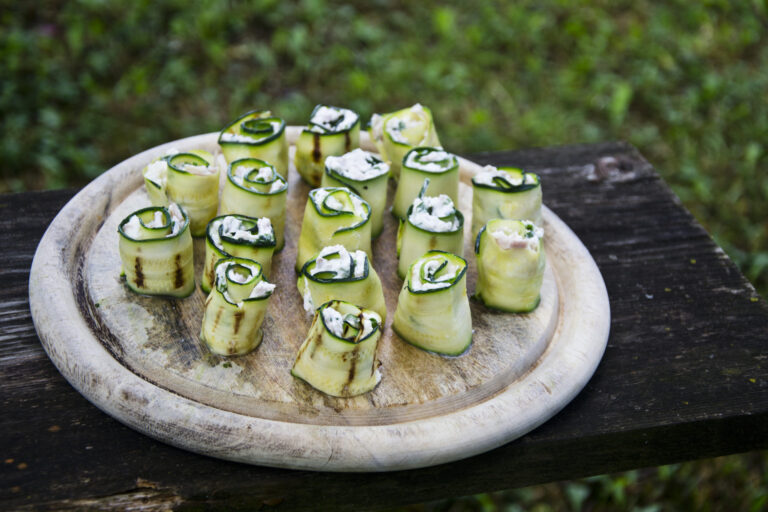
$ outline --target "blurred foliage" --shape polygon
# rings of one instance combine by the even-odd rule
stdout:
[[[768,454],[752,453],[743,455],[722,457],[705,461],[690,462],[609,475],[604,475],[572,481],[547,484],[508,491],[504,491],[392,509],[390,512],[566,512],[626,510],[636,512],[654,512],[687,510],[704,511],[733,511],[756,512],[768,509],[768,483],[764,477],[768,468]]]
[[[137,0],[130,2],[100,0],[15,2],[0,0],[0,192],[82,185],[131,154],[170,140],[219,129],[244,111],[268,107],[292,124],[303,124],[318,101],[354,108],[364,116],[421,102],[432,107],[442,142],[451,150],[462,153],[621,139],[636,145],[765,297],[768,291],[768,0],[679,0],[652,2],[648,0],[420,2],[377,0],[338,4],[322,0],[285,1]],[[614,508],[642,510],[707,509],[761,510],[766,506],[766,454],[739,456],[530,488],[408,508],[412,510],[604,510]]]
[[[0,191],[79,186],[132,154],[168,140],[217,129],[247,109],[268,107],[294,124],[303,124],[315,102],[352,106],[367,119],[372,112],[392,110],[419,101],[433,108],[444,145],[460,153],[619,139],[629,140],[657,167],[669,184],[764,295],[768,295],[768,45],[768,0],[716,0],[651,2],[647,0],[422,2],[378,0],[338,4],[324,0],[283,1],[141,0],[130,2],[99,0],[15,2],[0,0],[0,107]]]

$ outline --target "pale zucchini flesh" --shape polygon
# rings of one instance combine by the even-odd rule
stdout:
[[[540,179],[538,175],[513,167],[498,167],[497,170],[507,174],[510,179],[494,179],[492,184],[482,184],[477,182],[477,174],[473,179],[473,200],[472,239],[475,240],[481,228],[490,220],[496,218],[518,220],[532,220],[537,226],[542,226],[542,191]]]
[[[219,137],[218,142],[227,161],[232,162],[239,159],[252,158],[263,160],[273,165],[281,175],[287,176],[288,168],[288,144],[285,132],[285,121],[281,118],[272,116],[271,111],[252,111],[243,115],[221,131]]]

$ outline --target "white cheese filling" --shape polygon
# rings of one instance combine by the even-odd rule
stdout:
[[[435,173],[443,172],[453,168],[458,163],[455,155],[439,149],[437,150],[429,151],[425,153],[414,151],[409,152],[408,156],[403,166],[423,171]],[[450,161],[446,164],[442,164],[438,162]]]
[[[149,239],[149,234],[142,231],[142,224],[146,228],[157,228],[164,227],[167,223],[164,213],[158,210],[154,212],[153,219],[147,223],[143,223],[137,214],[132,215],[129,219],[127,223],[123,225],[123,232],[129,237],[135,240]],[[168,209],[171,216],[170,222],[172,230],[170,234],[163,237],[169,237],[178,233],[184,221],[183,216],[177,205],[173,202]]]
[[[329,272],[333,273],[335,279],[345,279],[350,277],[363,278],[367,256],[364,251],[358,250],[351,252],[341,245],[325,246],[320,252],[315,260],[315,265],[310,271],[310,275],[314,276],[321,273]]]
[[[217,220],[211,225],[210,234],[212,242],[217,248],[221,248],[221,235],[224,235],[235,240],[253,244],[270,241],[274,238],[274,231],[270,219],[265,217],[257,218],[257,232],[253,233],[250,229],[245,226],[242,220],[232,215]]]
[[[449,232],[456,231],[459,227],[459,220],[456,214],[456,210],[453,202],[449,196],[442,194],[435,197],[426,196],[424,197],[417,197],[414,201],[411,213],[408,219],[415,226],[430,232]],[[442,219],[450,216],[450,220],[444,220]]]
[[[497,229],[490,234],[496,242],[500,249],[504,250],[521,249],[527,249],[531,251],[538,251],[544,233],[542,228],[536,226],[530,221],[523,221],[524,224],[533,226],[533,229],[522,234],[517,231],[512,231],[502,228]]]
[[[244,143],[249,144],[258,143],[264,139],[272,136],[279,131],[282,123],[276,120],[270,122],[272,129],[271,133],[261,134],[237,133],[226,132],[220,135],[220,139],[222,142],[237,143]]]
[[[393,141],[403,144],[417,146],[425,144],[429,134],[429,121],[427,113],[418,102],[410,108],[407,112],[393,117],[387,121],[384,129],[389,134]],[[423,128],[420,139],[412,141],[407,138],[403,132],[419,127]]]
[[[342,339],[351,339],[344,337],[344,316],[338,311],[331,306],[327,306],[322,312],[324,323],[329,332]],[[374,330],[374,324],[372,320],[376,321],[377,326],[380,322],[380,318],[377,314],[363,310],[361,325],[361,332],[354,336],[355,340],[364,338]]]
[[[274,168],[266,166],[258,168],[256,175],[248,180],[251,183],[246,183],[246,178],[256,167],[244,165],[239,165],[232,170],[231,177],[234,183],[246,189],[260,191],[253,188],[250,184],[254,182],[265,185],[271,183],[268,193],[274,193],[285,189],[288,185],[278,175]]]
[[[218,265],[216,268],[216,289],[219,289],[218,284],[228,279],[233,282],[240,284],[247,283],[255,277],[260,271],[258,267],[241,263],[249,272],[245,275],[239,272],[233,270],[233,263]],[[272,294],[276,285],[260,279],[254,286],[247,298],[265,298]],[[229,303],[235,303],[227,289],[224,289],[222,294]],[[243,301],[237,303],[237,307],[243,307]]]
[[[214,174],[218,172],[218,167],[214,165],[200,165],[188,163],[185,163],[180,166],[181,170],[191,174],[204,176]]]
[[[314,113],[310,120],[310,131],[318,133],[331,133],[342,132],[350,129],[360,117],[353,111],[348,109],[324,106],[320,106]]]
[[[168,165],[164,158],[148,164],[144,176],[145,178],[163,188],[165,188],[167,181],[167,171]]]
[[[310,193],[313,201],[319,206],[325,205],[329,209],[340,212],[351,212],[344,207],[341,201],[334,197],[327,197],[339,189],[325,187],[321,188],[315,189]],[[370,211],[366,209],[365,204],[361,198],[345,187],[339,188],[344,191],[349,197],[352,203],[352,208],[351,213],[362,219],[368,218]]]
[[[389,171],[389,164],[380,160],[371,153],[358,148],[341,156],[330,156],[326,158],[325,163],[326,167],[342,176],[354,181],[366,181],[385,174]]]
[[[421,277],[422,273],[428,276],[433,275],[434,273],[445,260],[441,257],[437,257],[424,261],[420,261],[419,264],[413,266],[410,283],[410,288],[414,291],[420,291],[440,289],[450,287],[452,283],[461,270],[460,266],[448,261],[438,277],[434,277],[429,281],[422,281]]]
[[[536,177],[530,173],[525,173],[524,177],[514,176],[507,172],[490,165],[488,165],[480,169],[482,170],[473,177],[473,182],[479,184],[491,186],[496,186],[495,179],[500,178],[507,182],[510,186],[517,187],[526,184],[536,184]]]

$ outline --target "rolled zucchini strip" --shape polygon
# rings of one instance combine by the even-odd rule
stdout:
[[[500,167],[486,166],[472,178],[473,188],[473,205],[472,240],[476,239],[480,229],[490,220],[495,218],[508,219],[529,219],[535,224],[540,226],[542,222],[541,208],[542,202],[542,192],[539,175],[511,167]]]
[[[245,354],[253,350],[261,343],[263,336],[262,326],[269,300],[276,286],[264,280],[261,267],[257,262],[243,258],[230,257],[218,261],[214,267],[215,278],[214,287],[206,299],[200,338],[213,353],[228,356]]]
[[[222,160],[216,161],[211,153],[203,150],[194,150],[184,153],[174,152],[150,163],[143,171],[144,181],[151,201],[154,206],[166,206],[171,203],[177,203],[189,216],[191,234],[196,237],[204,235],[207,224],[216,214],[218,207],[219,172]]]
[[[530,221],[502,219],[493,219],[482,228],[476,240],[475,251],[477,256],[478,276],[475,297],[489,307],[509,312],[526,313],[534,310],[540,302],[540,292],[545,266],[545,254],[542,242],[543,230]]]
[[[356,112],[348,109],[324,105],[317,105],[312,112],[308,126],[304,128],[297,140],[294,162],[297,170],[303,179],[314,188],[320,186],[325,161],[328,156],[340,156],[359,146],[360,123],[359,116]]]
[[[299,292],[303,297],[305,310],[313,313],[317,307],[333,299],[341,300],[355,304],[362,308],[373,310],[381,317],[383,322],[386,318],[386,308],[382,285],[379,276],[371,265],[365,252],[359,250],[350,252],[340,244],[323,248],[318,255],[303,266],[297,285]]]
[[[168,206],[168,200],[166,191],[167,185],[168,166],[167,161],[168,157],[172,156],[180,152],[175,149],[171,149],[164,155],[156,159],[146,166],[142,171],[145,185],[150,201],[153,206]]]
[[[400,221],[397,239],[398,271],[399,278],[404,279],[411,264],[429,250],[437,249],[455,254],[459,256],[463,255],[463,233],[464,219],[463,214],[455,207],[451,198],[443,194],[435,197],[425,196],[425,192],[429,185],[430,179],[425,179],[421,191],[407,211],[406,219]]]
[[[387,185],[390,165],[373,154],[358,148],[340,157],[330,156],[325,160],[325,170],[321,182],[323,187],[347,187],[368,202],[371,207],[371,227],[372,237],[376,237],[381,233],[383,226],[382,215],[386,207]]]
[[[421,146],[434,147],[441,146],[434,124],[431,110],[417,103],[411,107],[387,114],[374,114],[371,119],[369,127],[369,133],[383,159],[391,161],[391,174],[395,180],[399,179],[403,158],[410,149]]]
[[[411,265],[406,279],[400,293],[393,323],[393,329],[403,340],[421,349],[445,355],[455,356],[464,353],[472,342],[472,322],[466,288],[466,261],[459,256],[441,251],[429,251]]]
[[[281,118],[272,116],[271,111],[252,111],[243,115],[221,131],[219,137],[218,142],[227,161],[232,162],[239,159],[248,158],[256,158],[273,164],[280,175],[287,176],[288,168],[288,144],[285,132],[285,121]]]
[[[454,203],[458,203],[459,177],[459,164],[456,156],[439,148],[425,147],[418,147],[410,150],[404,157],[399,181],[393,205],[392,212],[397,218],[404,219],[410,206],[417,196],[425,178],[429,178],[429,185],[425,193],[431,196],[436,196],[444,194],[451,198]]]
[[[304,381],[321,392],[338,397],[351,397],[371,391],[379,382],[381,377],[375,357],[377,346],[382,330],[382,320],[376,312],[343,301],[335,300],[324,304],[316,311],[310,328],[305,340],[299,349],[291,374],[295,377]]]
[[[284,246],[284,228],[286,213],[287,189],[287,180],[279,174],[274,166],[263,160],[252,158],[246,158],[232,161],[227,170],[227,179],[224,184],[221,196],[220,214],[238,214],[254,217],[266,217],[270,219],[275,232],[276,244],[275,251],[280,251]]]
[[[316,255],[325,247],[331,245],[342,245],[349,251],[363,250],[371,260],[371,207],[366,201],[345,187],[325,187],[311,190],[306,204],[298,246],[296,271],[300,272],[305,263]]]
[[[270,219],[265,217],[257,219],[241,215],[228,214],[214,218],[208,225],[206,238],[205,261],[201,283],[201,289],[206,293],[210,292],[215,280],[214,266],[219,259],[230,257],[240,257],[255,261],[259,263],[265,276],[270,273],[272,256],[276,245],[275,234]]]
[[[126,284],[133,292],[150,295],[161,295],[175,297],[186,297],[194,291],[193,243],[189,228],[189,219],[186,213],[174,203],[168,207],[156,206],[141,209],[134,212],[121,221],[118,227],[119,239],[119,252]]]

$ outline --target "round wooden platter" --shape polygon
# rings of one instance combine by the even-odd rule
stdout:
[[[532,314],[518,315],[492,311],[471,299],[474,334],[471,349],[460,357],[448,358],[426,353],[400,340],[390,327],[402,282],[396,275],[396,220],[386,213],[384,233],[374,241],[374,265],[384,285],[388,316],[377,352],[384,378],[372,392],[348,400],[326,396],[288,373],[310,324],[296,286],[296,246],[309,187],[300,180],[294,167],[290,168],[285,250],[275,255],[269,280],[278,285],[268,308],[262,345],[246,356],[227,358],[212,355],[199,339],[204,297],[199,287],[192,296],[179,300],[139,296],[130,292],[121,281],[116,224],[135,209],[149,205],[140,169],[168,149],[217,151],[217,134],[205,134],[165,144],[137,155],[112,168],[78,193],[60,212],[46,232],[35,254],[30,276],[30,302],[35,326],[47,354],[70,383],[99,408],[131,427],[170,444],[215,457],[270,466],[331,471],[380,471],[424,467],[481,453],[523,435],[554,415],[582,389],[600,361],[608,338],[610,317],[607,293],[600,272],[583,244],[553,212],[543,209],[547,263],[540,306]],[[460,208],[465,216],[465,256],[469,263],[468,292],[474,293],[476,272],[469,230],[471,223],[471,176],[480,166],[461,158]],[[204,254],[204,240],[195,239],[195,260],[198,285]],[[293,144],[301,128],[291,126],[286,133]],[[366,134],[361,134],[361,147],[374,150]]]

